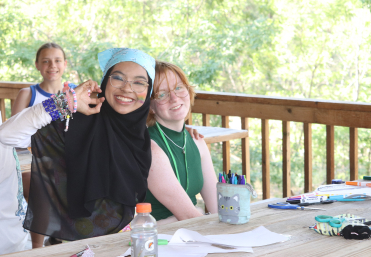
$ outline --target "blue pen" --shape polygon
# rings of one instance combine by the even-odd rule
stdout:
[[[234,184],[238,184],[238,180],[236,176],[235,179]]]
[[[223,174],[219,173],[219,182],[222,182],[222,175]]]
[[[234,178],[235,176],[232,172],[231,179],[231,184],[234,184]]]

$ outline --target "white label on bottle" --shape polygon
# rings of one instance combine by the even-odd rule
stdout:
[[[148,251],[153,251],[155,246],[154,247],[154,242],[151,238],[151,240],[146,241],[145,245],[145,249]]]

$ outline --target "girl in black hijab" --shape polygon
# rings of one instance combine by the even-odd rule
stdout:
[[[114,48],[99,54],[99,61],[104,74],[100,90],[95,82],[87,81],[75,89],[77,98],[77,112],[70,122],[68,132],[64,132],[65,123],[59,120],[51,122],[51,117],[46,112],[41,104],[26,109],[10,119],[0,130],[0,141],[14,146],[23,147],[30,143],[29,135],[33,135],[31,141],[33,157],[31,170],[32,174],[28,209],[24,227],[33,232],[66,240],[76,240],[118,232],[132,220],[136,203],[144,201],[147,188],[147,179],[151,161],[150,139],[146,126],[146,120],[149,109],[155,62],[153,58],[139,50],[124,48]],[[88,90],[100,92],[99,99],[89,99]],[[96,108],[90,108],[87,104],[97,104]],[[99,113],[89,116],[84,114]]]

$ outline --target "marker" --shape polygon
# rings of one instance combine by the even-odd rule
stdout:
[[[371,176],[363,176],[363,179],[366,180],[371,180]]]
[[[358,182],[350,181],[346,181],[345,184],[347,185],[358,186],[367,187],[371,187],[371,183],[367,182]]]
[[[167,245],[168,244],[168,240],[164,239],[158,239],[158,245]],[[129,241],[129,246],[131,246],[131,241]]]
[[[220,182],[225,183],[227,182],[225,180],[224,177],[222,177],[222,181]]]

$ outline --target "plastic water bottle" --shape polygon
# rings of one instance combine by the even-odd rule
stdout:
[[[136,210],[137,214],[131,223],[131,257],[158,257],[158,251],[157,228],[156,221],[154,217],[150,215],[151,209],[151,203],[140,203],[136,205]]]

